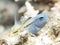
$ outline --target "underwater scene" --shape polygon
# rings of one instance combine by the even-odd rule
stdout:
[[[60,45],[60,0],[0,0],[0,45]]]

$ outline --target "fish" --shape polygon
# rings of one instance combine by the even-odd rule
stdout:
[[[39,14],[33,18],[30,19],[25,21],[22,25],[21,23],[19,27],[19,25],[11,31],[14,33],[18,31],[16,30],[23,30],[24,29],[33,34],[35,34],[43,27],[44,27],[48,20],[48,16],[44,13],[43,12]]]

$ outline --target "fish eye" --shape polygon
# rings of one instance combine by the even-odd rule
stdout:
[[[39,19],[41,20],[45,17],[41,17]]]

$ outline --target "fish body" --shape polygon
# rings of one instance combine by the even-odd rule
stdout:
[[[17,31],[18,30],[23,30],[24,29],[31,33],[35,34],[43,27],[45,27],[43,26],[47,23],[48,19],[48,16],[44,13],[42,13],[38,15],[37,16],[26,21],[22,24],[20,24],[20,27],[18,24],[17,28],[15,28],[16,26],[14,28],[12,31],[13,33]]]
[[[18,30],[27,30],[29,32],[34,34],[36,34],[42,27],[44,27],[45,24],[47,23],[48,20],[48,16],[45,13],[42,13],[33,18],[32,18],[17,26],[17,27],[16,26],[12,28],[12,31],[10,31],[14,33],[17,32]],[[16,27],[16,28],[15,27]]]

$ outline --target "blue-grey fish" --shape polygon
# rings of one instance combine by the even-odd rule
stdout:
[[[35,17],[28,20],[24,22],[24,23],[17,26],[17,29],[15,28],[12,29],[13,34],[15,32],[17,32],[17,30],[24,30],[24,29],[30,32],[31,33],[35,34],[43,27],[45,27],[43,26],[47,23],[48,19],[48,17],[45,13],[41,13]]]

